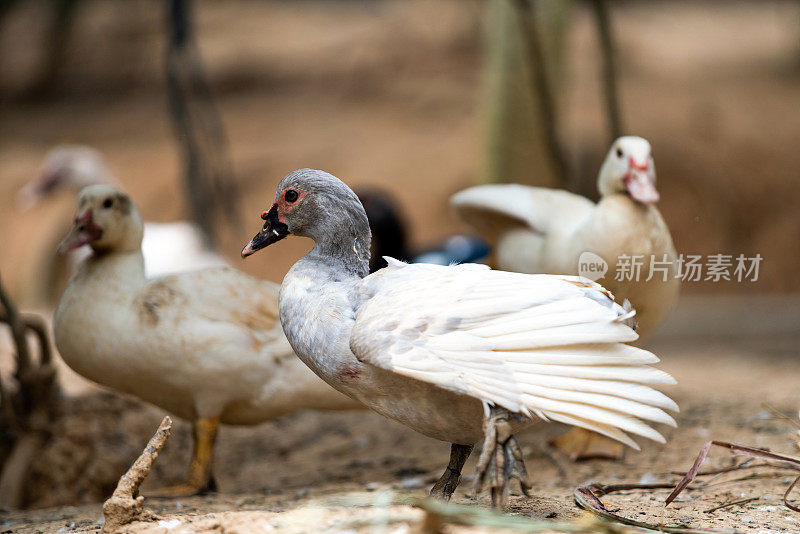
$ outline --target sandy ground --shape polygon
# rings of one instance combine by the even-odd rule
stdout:
[[[711,439],[734,441],[792,455],[796,452],[797,430],[767,413],[760,404],[766,401],[791,416],[798,412],[797,379],[800,373],[796,352],[800,336],[796,325],[773,320],[774,329],[764,336],[739,330],[737,321],[746,322],[741,310],[776,310],[776,306],[752,299],[723,302],[689,298],[648,346],[663,358],[662,367],[674,375],[679,383],[667,392],[681,405],[677,429],[663,428],[668,445],[642,443],[642,452],[628,451],[622,462],[595,461],[573,464],[556,452],[551,459],[541,453],[547,439],[564,431],[560,424],[538,424],[519,435],[534,485],[534,497],[512,496],[509,512],[536,517],[569,520],[581,514],[572,499],[573,488],[589,481],[608,483],[661,480],[676,481],[668,472],[688,468],[702,444]],[[199,530],[210,525],[194,516],[211,513],[219,525],[241,525],[242,518],[229,512],[259,512],[248,518],[287,528],[299,521],[320,527],[345,529],[352,517],[338,512],[331,499],[349,498],[363,504],[386,502],[384,491],[421,496],[442,472],[449,448],[370,412],[317,413],[303,412],[254,427],[224,427],[219,437],[215,468],[220,493],[180,500],[147,499],[147,506],[166,518],[194,518]],[[2,513],[2,528],[17,532],[51,532],[69,530],[97,530],[101,512],[99,502],[111,493],[119,475],[139,453],[164,414],[150,405],[85,386],[84,394],[65,398],[65,413],[36,466],[28,491],[34,511]],[[664,513],[664,522],[721,528],[736,528],[743,532],[784,532],[800,530],[800,516],[784,508],[780,499],[791,475],[767,468],[757,472],[763,477],[734,482],[749,472],[726,475],[704,489],[686,493]],[[174,433],[142,490],[179,482],[185,472],[191,447],[187,423],[176,420]],[[658,521],[666,491],[653,493],[629,492],[604,498],[606,503],[637,519]],[[455,502],[467,503],[476,458],[474,454],[465,468],[465,481],[456,493]],[[713,451],[708,467],[728,466],[733,461],[726,451]],[[693,326],[714,323],[722,326],[706,328],[701,336],[691,333],[681,317],[694,317]],[[711,513],[704,511],[726,502],[753,497],[757,499]],[[413,509],[391,508],[391,516],[411,515],[417,519],[397,523],[410,525],[419,520]],[[800,302],[781,302],[782,310],[796,314]],[[386,509],[360,511],[367,517],[384,517]],[[477,505],[488,505],[485,495]]]

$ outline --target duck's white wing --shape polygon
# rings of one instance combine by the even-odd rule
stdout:
[[[221,256],[208,248],[203,238],[201,230],[194,224],[184,221],[166,223],[157,223],[149,222],[145,223],[142,251],[144,257],[146,277],[153,278],[175,273],[188,272],[213,267],[220,267],[228,265],[227,261]]]
[[[586,198],[566,191],[515,184],[497,184],[476,186],[459,192],[451,197],[451,204],[463,220],[473,226],[485,239],[494,242],[499,235],[512,228],[526,227],[534,232],[544,235],[549,234],[552,228],[575,224],[583,220],[591,214],[594,204]]]
[[[475,264],[449,267],[418,264],[407,265],[389,258],[390,266],[364,279],[357,298],[361,298],[350,342],[351,349],[359,360],[521,413],[591,429],[637,448],[625,431],[663,442],[662,436],[641,420],[675,425],[674,421],[664,410],[677,410],[677,405],[650,385],[675,383],[671,376],[647,365],[659,361],[652,353],[624,344],[638,337],[624,321],[630,315],[600,286],[583,278],[546,275],[527,275],[493,270]]]

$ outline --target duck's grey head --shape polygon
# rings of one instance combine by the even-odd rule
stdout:
[[[315,241],[319,252],[327,255],[348,257],[353,255],[359,263],[369,260],[370,231],[366,214],[356,194],[338,178],[324,171],[309,169],[302,169],[293,172],[284,177],[278,185],[273,205],[260,215],[264,222],[262,229],[242,250],[243,258],[290,235],[309,237]]]
[[[613,143],[601,168],[598,179],[598,188],[601,196],[620,193],[629,195],[633,200],[641,204],[653,204],[659,201],[659,194],[656,188],[656,180],[655,167],[649,142],[641,137],[625,136],[618,139]]]

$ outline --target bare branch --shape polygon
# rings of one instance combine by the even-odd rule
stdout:
[[[172,420],[168,415],[162,421],[153,437],[149,441],[142,453],[120,479],[116,488],[110,498],[103,503],[103,510],[105,521],[103,532],[116,532],[123,526],[137,520],[155,519],[155,515],[143,508],[144,497],[139,496],[139,488],[146,478],[170,435]]]

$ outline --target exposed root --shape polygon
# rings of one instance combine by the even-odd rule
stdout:
[[[167,415],[162,421],[154,435],[150,440],[142,453],[122,477],[112,495],[103,505],[103,510],[105,521],[103,532],[108,533],[120,532],[122,527],[134,521],[146,520],[155,520],[157,516],[143,507],[144,497],[139,496],[139,488],[148,475],[154,463],[169,437],[172,424],[171,418]]]
[[[21,508],[25,503],[25,489],[30,467],[49,438],[51,426],[57,414],[57,397],[56,372],[52,363],[50,342],[46,324],[42,318],[36,315],[20,313],[4,288],[0,283],[0,322],[8,324],[15,347],[15,369],[13,377],[14,387],[8,387],[0,376],[0,457],[5,458],[0,468],[0,506],[10,508]],[[33,333],[38,340],[39,360],[34,360],[28,333]]]

